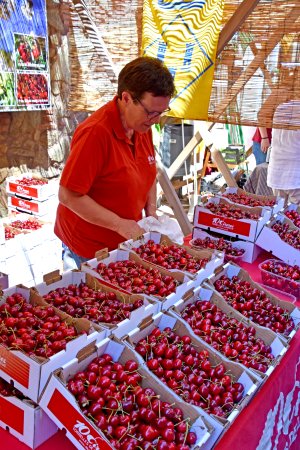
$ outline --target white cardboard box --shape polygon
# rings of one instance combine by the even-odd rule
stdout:
[[[166,236],[158,232],[147,232],[139,239],[135,241],[131,240],[126,241],[120,244],[120,248],[132,251],[133,247],[138,247],[144,244],[150,240],[152,240],[157,244],[161,244],[169,246],[174,245],[177,247],[183,248],[190,254],[197,259],[208,259],[207,264],[195,274],[191,274],[190,272],[186,271],[182,271],[186,276],[200,283],[206,278],[218,267],[222,266],[224,260],[224,256],[221,252],[205,249],[194,250],[189,247],[177,244],[173,242]],[[178,272],[178,269],[167,269],[171,272]],[[147,261],[147,263],[152,264],[159,268],[161,266],[151,263]]]
[[[102,334],[90,329],[84,321],[76,320],[75,324],[78,330],[82,331],[84,330],[89,334],[81,334],[76,338],[67,343],[66,350],[58,352],[51,357],[43,360],[37,358],[35,359],[23,352],[18,350],[11,350],[0,344],[0,376],[4,379],[9,382],[13,381],[14,386],[33,401],[38,403],[38,399],[51,373],[67,361],[75,357],[80,350],[90,344],[94,343],[103,338],[105,334]],[[31,291],[24,287],[16,286],[3,291],[3,296],[0,304],[5,303],[6,297],[16,292],[22,294],[25,299],[30,303]]]
[[[279,235],[274,231],[272,230],[272,226],[276,221],[280,221],[282,223],[288,223],[291,229],[299,230],[287,217],[281,214],[279,214],[270,221],[265,225],[263,229],[256,242],[257,245],[276,256],[285,262],[291,265],[300,265],[300,250],[293,247],[281,239]]]
[[[122,250],[118,249],[108,253],[107,250],[100,251],[97,257],[82,264],[81,269],[85,272],[89,273],[96,278],[103,280],[96,270],[98,264],[101,262],[107,265],[112,262],[128,260],[132,260],[143,266],[147,269],[149,267],[153,268],[153,265],[151,266],[146,262],[141,259],[135,254],[127,250]],[[162,310],[166,310],[171,306],[188,290],[196,283],[181,272],[170,272],[160,267],[156,266],[162,274],[171,276],[180,282],[175,291],[166,297],[164,298],[156,296],[147,296],[160,302]],[[117,287],[117,289],[127,293],[127,292]]]
[[[57,371],[51,376],[40,400],[40,405],[53,421],[57,424],[59,428],[66,430],[66,435],[78,450],[107,450],[112,448],[108,441],[102,433],[82,412],[74,397],[66,387],[66,383],[79,371],[84,370],[87,366],[96,356],[100,356],[104,353],[108,353],[112,356],[114,361],[119,361],[123,363],[129,359],[133,359],[137,360],[135,353],[122,343],[108,339],[96,344],[96,351],[86,356],[82,356],[80,360],[75,358],[64,364],[61,371]],[[140,383],[143,388],[150,387],[159,395],[162,400],[170,402],[172,404],[176,402],[176,406],[182,409],[185,417],[190,417],[192,426],[191,430],[195,432],[197,436],[197,442],[194,448],[202,447],[209,437],[212,431],[210,425],[200,416],[195,408],[183,402],[176,401],[176,397],[152,376],[141,367],[139,371],[143,378],[142,382]]]
[[[270,209],[273,215],[277,213],[283,208],[284,204],[284,200],[282,197],[270,196],[266,196],[254,194],[248,192],[240,188],[232,187],[226,187],[223,192],[219,192],[217,195],[218,196],[224,197],[224,194],[235,194],[237,193],[246,197],[249,197],[255,200],[262,201],[269,200],[273,200],[275,201],[275,205],[273,207],[269,206],[265,206],[262,208],[266,209]],[[231,203],[237,205],[241,205],[238,203],[232,202],[229,198],[225,197],[227,201]]]
[[[209,354],[209,360],[213,367],[221,363],[226,366],[226,373],[230,373],[233,377],[234,382],[239,382],[243,384],[245,389],[244,395],[242,400],[230,413],[226,419],[220,418],[209,414],[203,409],[196,407],[200,413],[214,429],[214,431],[208,440],[201,449],[211,449],[214,444],[219,437],[221,433],[225,431],[233,422],[236,418],[241,410],[248,404],[260,384],[260,380],[248,371],[248,373],[242,365],[230,361],[213,349],[203,341],[202,341],[192,332],[190,327],[176,315],[171,312],[159,313],[150,320],[146,321],[139,327],[130,332],[125,342],[134,350],[136,344],[142,339],[146,338],[154,328],[158,327],[161,331],[169,326],[174,332],[180,336],[187,335],[191,337],[191,344],[199,351],[206,350]],[[143,358],[138,353],[137,356],[148,372],[157,379],[159,383],[162,383],[147,367]],[[182,402],[182,398],[179,396],[165,384],[162,384],[179,399],[177,400]]]
[[[267,297],[274,305],[279,306],[284,309],[288,311],[294,323],[295,327],[298,328],[300,324],[300,310],[296,306],[291,303],[287,301],[281,300],[277,297],[271,293],[261,285],[253,281],[247,271],[238,266],[231,263],[227,263],[223,268],[223,269],[216,274],[211,276],[208,280],[211,285],[212,289],[216,291],[213,285],[221,276],[226,275],[230,280],[234,276],[238,276],[238,278],[248,281],[253,287],[257,289],[265,292]],[[290,332],[288,336],[280,333],[275,333],[283,340],[288,341],[296,334],[296,329],[294,330]],[[240,312],[228,305],[231,310],[235,311],[241,318],[245,318]],[[263,326],[265,330],[269,330]],[[223,296],[221,293],[219,295]]]
[[[245,250],[244,254],[238,259],[247,263],[251,263],[256,260],[258,256],[262,251],[262,249],[254,243],[249,241],[245,241],[241,240],[231,241],[229,237],[223,236],[224,239],[232,243],[233,248],[243,249]],[[209,237],[212,239],[218,239],[211,235],[200,228],[194,226],[192,236],[193,239],[201,238],[199,239],[205,239],[205,237]]]
[[[59,185],[58,180],[53,180],[49,181],[40,177],[38,177],[30,173],[25,173],[17,177],[13,176],[6,178],[6,189],[8,194],[13,195],[17,195],[30,199],[34,199],[40,201],[46,200],[53,195],[57,194]],[[41,179],[46,181],[48,183],[41,185],[33,185],[25,186],[17,182],[22,179],[27,178]]]
[[[100,323],[100,326],[107,329],[107,335],[112,334],[120,338],[125,335],[142,320],[147,317],[157,313],[160,308],[159,303],[143,296],[139,295],[134,295],[130,296],[119,292],[112,287],[102,284],[100,280],[96,279],[89,274],[81,271],[74,270],[72,271],[68,271],[61,275],[59,273],[46,275],[46,282],[36,285],[35,290],[42,296],[47,295],[50,291],[73,284],[77,285],[83,282],[90,286],[92,288],[101,290],[107,292],[113,292],[118,296],[116,297],[126,303],[130,302],[131,303],[138,299],[143,298],[143,306],[131,312],[129,319],[125,319],[117,324]]]
[[[197,301],[209,301],[217,306],[225,314],[229,317],[232,317],[240,321],[243,325],[247,327],[251,326],[255,328],[256,332],[256,336],[264,341],[266,345],[270,345],[274,356],[276,359],[269,367],[266,373],[264,373],[251,369],[249,369],[242,365],[246,371],[258,376],[262,379],[269,377],[282,357],[286,352],[288,348],[288,344],[280,339],[274,332],[268,329],[261,327],[242,316],[235,310],[229,306],[221,296],[221,295],[212,289],[212,287],[205,284],[204,287],[199,287],[195,289],[185,298],[176,303],[172,309],[180,318],[183,311],[187,306],[196,302]],[[192,328],[185,322],[188,329],[194,334]],[[224,354],[217,352],[225,358]],[[237,364],[241,365],[238,361]],[[198,338],[202,341],[200,337]]]
[[[8,431],[20,441],[24,443],[34,450],[37,447],[47,440],[56,433],[58,429],[55,424],[39,406],[28,399],[24,399],[22,400],[14,396],[5,396],[0,395],[0,426]]]
[[[214,214],[204,205],[195,205],[194,218],[193,222],[194,226],[224,234],[230,236],[237,237],[240,239],[255,242],[264,225],[270,218],[271,214],[271,210],[262,210],[262,208],[250,208],[239,206],[239,209],[260,215],[259,220],[243,219],[238,220]],[[209,199],[208,203],[224,204],[229,205],[229,202],[222,198],[218,197],[214,197]]]

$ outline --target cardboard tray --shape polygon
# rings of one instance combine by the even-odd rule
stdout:
[[[84,370],[91,361],[97,356],[107,353],[111,355],[114,361],[119,361],[123,363],[130,359],[138,361],[134,352],[119,341],[108,338],[101,342],[98,342],[92,350],[83,352],[76,357],[65,364],[60,371],[58,370],[53,373],[46,387],[40,400],[40,405],[43,409],[56,424],[60,429],[64,428],[67,436],[77,449],[84,450],[93,448],[95,450],[107,450],[113,448],[102,432],[83,414],[73,395],[67,390],[66,383],[78,372]],[[178,402],[176,397],[142,367],[138,369],[143,379],[141,383],[142,388],[151,387],[158,394],[163,401],[167,401],[182,409],[184,413],[184,417],[190,417],[192,426],[191,430],[195,432],[197,436],[197,442],[194,448],[200,448],[207,441],[213,431],[212,427],[199,414],[196,408],[183,402]]]
[[[97,330],[100,331],[106,328],[107,332],[103,337],[103,338],[110,334],[113,334],[118,337],[122,337],[141,320],[149,315],[156,314],[160,308],[160,306],[158,302],[140,295],[132,295],[124,294],[110,286],[102,284],[100,280],[95,278],[88,273],[74,270],[63,273],[61,276],[58,270],[44,276],[44,282],[35,286],[34,290],[39,296],[43,296],[47,294],[51,291],[62,287],[66,287],[70,284],[78,285],[82,282],[86,283],[91,289],[107,292],[114,292],[119,300],[126,304],[129,303],[133,303],[138,299],[143,299],[143,306],[131,312],[129,319],[125,319],[117,324],[112,324],[101,322],[94,322],[84,318]],[[44,303],[49,304],[43,299]]]
[[[215,281],[219,279],[223,275],[224,275],[231,279],[233,276],[237,276],[242,280],[248,281],[252,287],[265,292],[267,297],[275,306],[279,306],[284,309],[288,311],[295,325],[295,329],[291,331],[288,336],[280,333],[276,333],[282,340],[289,341],[296,334],[296,330],[300,325],[300,310],[290,302],[281,300],[277,297],[271,294],[268,290],[264,288],[259,284],[253,281],[247,271],[231,263],[227,263],[222,270],[211,276],[208,279],[209,284],[214,291],[217,292],[213,285]],[[235,311],[242,318],[246,318],[240,312],[228,305],[229,308]],[[262,327],[266,330],[268,328]],[[219,292],[218,294],[222,296]]]
[[[67,343],[66,349],[55,354],[49,358],[30,357],[28,354],[19,350],[12,350],[0,344],[0,376],[8,382],[12,382],[14,386],[26,396],[38,404],[38,399],[51,373],[60,366],[74,357],[80,349],[91,343],[96,342],[103,336],[89,326],[91,325],[82,319],[72,319],[71,322],[79,332],[84,331],[88,334],[82,334]],[[6,297],[16,292],[22,294],[26,301],[33,304],[42,304],[36,296],[33,300],[32,290],[21,286],[16,286],[3,291],[3,295],[0,304],[5,303]],[[65,321],[70,321],[70,317],[56,309],[57,314]]]
[[[259,195],[250,193],[240,188],[229,187],[223,188],[216,195],[226,199],[230,203],[239,206],[244,206],[239,203],[233,202],[223,194],[236,194],[236,193],[255,200],[264,202],[265,201],[274,200],[275,202],[274,206],[262,206],[263,209],[267,209],[271,210],[273,215],[279,212],[284,206],[284,200],[282,197],[270,196]],[[251,209],[254,207],[246,207]]]
[[[109,252],[105,249],[96,253],[96,257],[82,264],[81,269],[83,271],[89,273],[94,277],[99,279],[106,284],[115,288],[120,291],[128,294],[128,292],[114,285],[103,280],[96,270],[97,265],[101,262],[107,265],[112,262],[127,260],[131,260],[141,265],[146,269],[153,268],[154,266],[144,261],[136,254],[128,250],[119,249]],[[162,310],[166,310],[171,306],[188,290],[193,286],[196,282],[188,277],[182,272],[170,272],[161,267],[157,266],[156,267],[163,275],[169,275],[180,283],[177,287],[175,291],[166,297],[144,295],[160,302],[161,308]]]
[[[226,419],[209,414],[200,407],[196,407],[202,416],[210,423],[214,430],[205,447],[211,448],[218,438],[234,421],[240,412],[249,402],[259,386],[260,382],[257,378],[250,373],[244,370],[242,365],[232,362],[225,358],[209,346],[203,341],[196,337],[189,327],[176,315],[171,312],[160,313],[155,316],[144,321],[135,329],[131,331],[125,341],[126,345],[130,346],[136,354],[141,363],[147,372],[161,383],[160,379],[149,370],[144,359],[134,350],[137,343],[148,336],[154,328],[158,327],[161,330],[169,326],[174,332],[180,336],[187,335],[191,337],[191,344],[199,351],[206,350],[209,354],[209,360],[213,366],[222,363],[226,366],[226,374],[230,373],[233,377],[234,382],[241,382],[245,387],[245,393],[243,398],[230,413]],[[164,383],[162,384],[179,399],[177,401],[183,401],[181,397],[179,396]]]
[[[272,226],[277,220],[283,223],[287,223],[291,229],[295,230],[299,230],[292,222],[292,221],[282,214],[278,214],[271,220],[265,225],[256,242],[256,244],[265,250],[271,253],[288,264],[293,265],[300,265],[300,250],[293,247],[281,239],[279,235],[274,231],[272,230]]]
[[[234,363],[241,365],[248,372],[252,373],[261,380],[263,380],[270,376],[281,359],[288,349],[288,343],[280,338],[273,331],[260,326],[252,322],[232,308],[227,304],[220,294],[213,290],[210,285],[204,283],[204,287],[200,287],[196,288],[189,293],[182,299],[173,306],[172,311],[181,318],[181,313],[187,306],[196,302],[197,301],[209,301],[214,304],[227,316],[231,318],[234,318],[247,327],[254,327],[256,332],[256,337],[262,339],[266,345],[271,346],[272,352],[275,358],[270,365],[266,372],[264,373],[251,368],[247,368],[239,362]],[[196,336],[192,328],[184,321],[188,329]],[[223,358],[228,359],[221,352],[217,351]],[[200,337],[197,338],[203,342]]]
[[[187,271],[181,270],[167,269],[171,272],[182,272],[188,277],[201,283],[204,279],[218,267],[222,265],[224,261],[224,257],[223,253],[215,250],[205,249],[195,249],[184,245],[180,245],[173,242],[169,237],[158,232],[148,232],[143,235],[137,240],[129,240],[124,242],[120,244],[120,248],[126,250],[133,251],[133,247],[138,247],[146,243],[150,240],[153,240],[156,244],[160,244],[168,246],[174,246],[185,249],[187,253],[194,257],[196,259],[208,259],[207,264],[195,274],[193,274]],[[151,262],[145,260],[148,264],[153,265],[158,268],[161,268],[161,266]]]

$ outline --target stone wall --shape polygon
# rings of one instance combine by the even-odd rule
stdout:
[[[0,113],[0,216],[4,214],[3,207],[6,203],[4,185],[7,176],[23,173],[29,170],[48,178],[58,177],[60,173],[69,150],[70,140],[77,125],[86,117],[86,113],[75,113],[67,109],[70,90],[70,78],[68,34],[70,30],[69,1],[65,0],[47,0],[49,51],[51,78],[52,109],[47,111],[13,112]]]

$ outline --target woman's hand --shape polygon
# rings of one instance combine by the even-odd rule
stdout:
[[[145,233],[145,230],[138,225],[134,220],[131,220],[120,218],[116,229],[115,231],[122,236],[127,239],[131,239],[135,240]]]

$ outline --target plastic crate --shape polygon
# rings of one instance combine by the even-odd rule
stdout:
[[[292,295],[298,300],[300,300],[300,280],[298,281],[287,278],[282,275],[276,274],[263,269],[263,265],[267,263],[273,262],[276,264],[286,267],[291,267],[291,266],[282,261],[274,259],[268,259],[259,264],[259,268],[261,275],[261,277],[263,284],[272,288]]]

